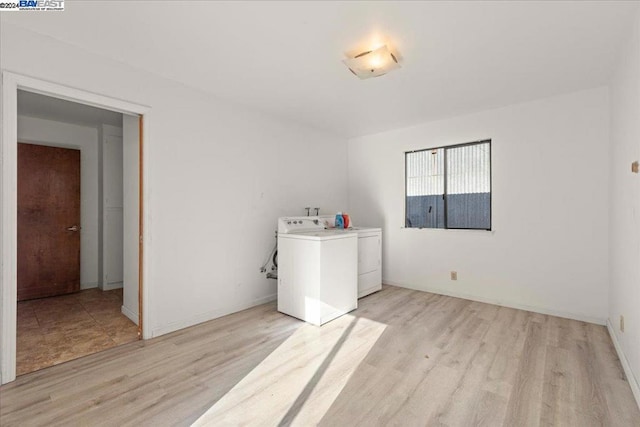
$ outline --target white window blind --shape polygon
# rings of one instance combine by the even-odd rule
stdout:
[[[405,153],[406,194],[405,195],[406,227],[421,228],[491,229],[491,140],[410,152]]]

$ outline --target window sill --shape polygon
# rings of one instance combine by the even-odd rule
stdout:
[[[472,229],[455,229],[433,228],[428,228],[406,227],[399,227],[403,230],[408,230],[442,232],[464,233],[468,233],[488,235],[495,235],[495,229],[490,230]]]

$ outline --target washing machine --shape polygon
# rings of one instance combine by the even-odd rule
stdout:
[[[283,217],[278,219],[278,295],[277,299],[278,311],[318,326],[322,325],[357,308],[358,290],[358,235],[340,230],[325,229],[324,224],[316,217]]]

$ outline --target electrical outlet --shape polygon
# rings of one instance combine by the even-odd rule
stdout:
[[[620,315],[620,323],[619,328],[620,326],[620,331],[624,333],[625,328],[624,321],[624,316],[622,315]]]
[[[451,280],[457,280],[457,272],[455,271],[451,271],[450,276],[451,276]]]
[[[640,162],[638,161],[636,161],[632,163],[631,170],[634,173],[640,173]]]

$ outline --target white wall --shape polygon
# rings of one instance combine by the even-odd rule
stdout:
[[[98,286],[99,280],[98,264],[99,260],[99,237],[98,223],[99,219],[98,192],[98,132],[96,128],[65,123],[24,116],[18,116],[18,138],[20,142],[77,149],[81,150],[81,242],[81,269],[80,274],[81,288],[85,289]]]
[[[608,92],[606,87],[392,131],[349,140],[349,212],[357,225],[383,226],[383,280],[387,283],[582,319],[604,324],[607,314],[608,228]],[[492,138],[493,232],[427,229],[404,229],[404,151],[475,141]],[[458,281],[450,281],[451,270],[458,271]]]
[[[610,261],[609,318],[611,331],[618,347],[622,352],[620,359],[625,367],[637,400],[640,405],[640,390],[638,386],[640,379],[640,175],[631,173],[631,162],[640,160],[640,14],[627,44],[624,48],[621,59],[611,85],[611,140],[612,148],[610,190],[610,249]],[[619,328],[620,315],[625,316],[625,332],[621,332]]]
[[[323,213],[343,210],[347,201],[345,139],[236,106],[199,91],[113,61],[10,24],[8,17],[3,23],[0,49],[3,67],[14,72],[149,106],[148,182],[150,223],[146,225],[149,248],[150,271],[144,282],[149,290],[149,325],[154,336],[248,307],[274,298],[277,285],[258,270],[274,241],[277,216],[303,213],[304,206],[321,207]]]

